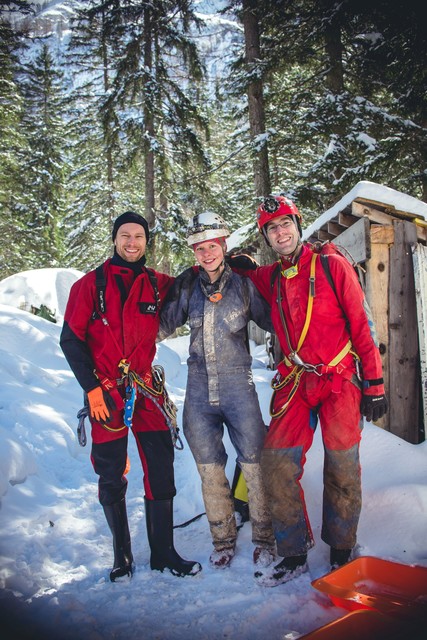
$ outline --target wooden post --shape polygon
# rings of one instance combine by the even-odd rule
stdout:
[[[389,301],[388,297],[390,272],[390,247],[394,242],[394,230],[392,226],[374,225],[370,229],[370,259],[366,261],[366,297],[373,316],[383,367],[384,382],[387,396],[390,402],[390,359],[389,346],[390,340],[388,319],[389,307]],[[390,431],[390,410],[381,420],[376,423],[380,427]]]
[[[427,427],[427,247],[419,243],[412,246],[415,284],[417,308],[418,332],[418,336],[420,355],[421,389],[423,413],[424,434],[419,434],[425,438]]]
[[[395,239],[390,251],[389,326],[389,398],[393,399],[390,404],[389,419],[390,431],[411,443],[417,444],[420,440],[420,371],[414,275],[412,259],[411,243],[417,243],[417,232],[414,224],[406,221],[393,220]]]

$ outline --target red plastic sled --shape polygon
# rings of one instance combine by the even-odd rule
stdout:
[[[300,640],[413,640],[417,637],[414,633],[414,629],[406,625],[401,624],[399,620],[396,626],[396,620],[372,610],[362,609],[352,612],[303,636]]]
[[[390,616],[407,617],[413,620],[418,619],[427,620],[427,567],[412,565],[407,565],[367,556],[358,558],[322,577],[312,582],[313,587],[329,596],[330,600],[337,606],[344,608],[350,611],[368,609]]]

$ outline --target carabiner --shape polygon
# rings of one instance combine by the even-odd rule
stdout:
[[[136,396],[136,387],[137,386],[133,385],[126,388],[126,398],[124,410],[124,423],[127,427],[132,428],[132,421]]]

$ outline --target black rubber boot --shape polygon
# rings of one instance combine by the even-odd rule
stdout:
[[[106,519],[113,536],[114,562],[113,568],[110,573],[110,579],[113,583],[119,577],[127,576],[131,577],[134,571],[133,558],[131,550],[131,543],[127,517],[126,503],[124,498],[121,501],[112,505],[103,506]]]
[[[330,553],[330,558],[331,570],[336,569],[344,565],[350,561],[352,552],[352,549],[338,549],[331,546]]]
[[[202,568],[198,562],[185,560],[179,556],[174,547],[173,538],[173,499],[159,500],[149,500],[145,499],[146,520],[148,539],[151,551],[150,566],[152,570],[160,570],[169,569],[172,574],[181,577],[189,575],[193,576],[200,572]]]

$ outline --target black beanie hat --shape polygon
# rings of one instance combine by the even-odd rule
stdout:
[[[149,227],[147,222],[145,218],[139,214],[132,211],[127,211],[117,217],[114,223],[112,233],[112,239],[114,243],[119,227],[127,223],[135,223],[140,225],[144,228],[147,244],[149,240]]]

